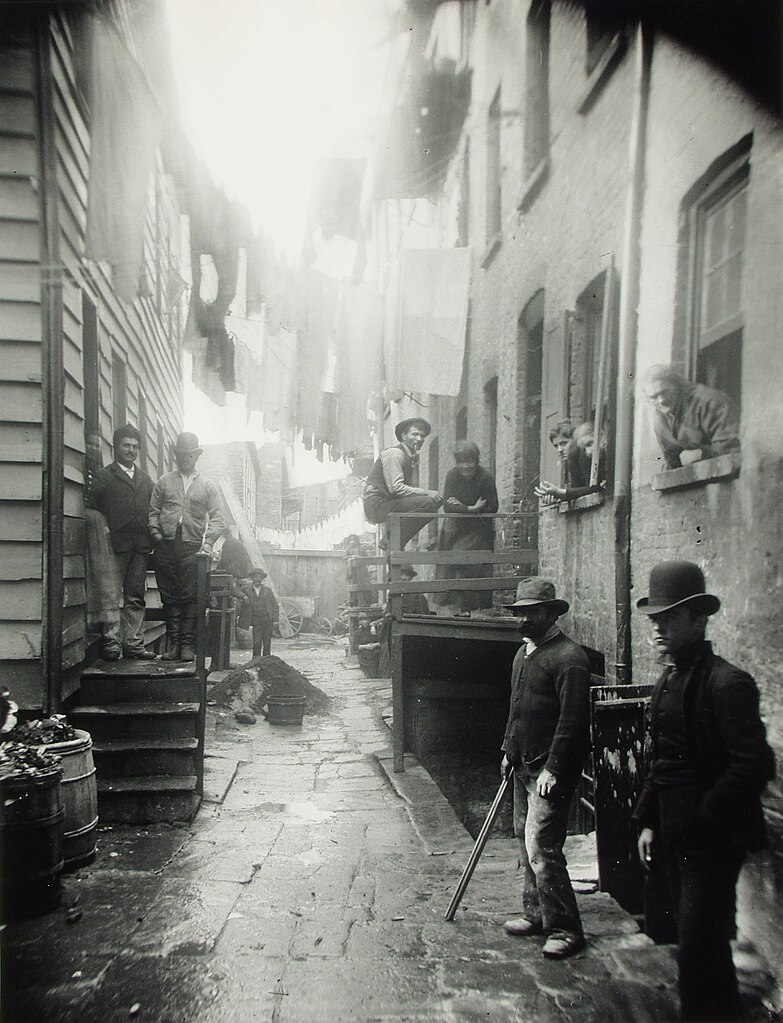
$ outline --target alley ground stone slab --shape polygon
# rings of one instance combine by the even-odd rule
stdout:
[[[218,802],[205,803],[190,826],[118,827],[102,832],[97,862],[65,879],[63,907],[49,915],[5,927],[3,965],[5,1023],[113,1023],[131,1018],[158,1023],[588,1023],[660,1023],[676,1018],[675,966],[670,949],[655,947],[608,895],[579,895],[589,942],[586,950],[567,962],[551,963],[541,957],[542,939],[515,939],[503,933],[502,920],[521,911],[515,840],[492,838],[452,923],[442,917],[474,843],[426,771],[407,757],[405,775],[394,775],[391,767],[388,682],[359,676],[335,643],[311,649],[301,637],[276,646],[280,656],[319,685],[331,699],[329,715],[305,716],[302,726],[241,725],[211,708],[206,742],[233,778]],[[594,852],[588,840],[568,840],[573,879],[593,884]],[[67,924],[67,908],[74,902],[82,913],[77,923]]]

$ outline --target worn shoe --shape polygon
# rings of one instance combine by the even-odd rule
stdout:
[[[568,932],[553,932],[547,939],[542,950],[544,957],[558,959],[564,959],[584,949],[586,945],[585,938],[579,934]]]
[[[144,660],[146,661],[156,659],[156,654],[143,648],[139,649],[131,649],[123,652],[123,658],[128,659]]]
[[[196,656],[196,652],[194,647],[184,642],[181,648],[181,661],[188,662],[195,660]]]
[[[104,649],[100,657],[105,661],[118,661],[120,658],[120,650],[115,648]]]
[[[508,920],[504,922],[503,927],[506,933],[515,936],[531,936],[543,934],[543,926],[541,921],[531,920],[524,917],[521,917]]]

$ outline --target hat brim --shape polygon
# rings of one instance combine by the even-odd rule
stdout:
[[[713,615],[719,610],[721,603],[718,597],[711,594],[704,593],[691,595],[681,600],[670,603],[650,603],[649,596],[639,598],[636,602],[636,609],[649,616],[662,613],[671,609],[689,604],[700,604],[704,614]]]
[[[516,609],[537,606],[548,606],[558,611],[559,616],[565,613],[570,609],[570,604],[564,600],[559,598],[545,599],[523,598],[512,603],[502,604],[503,607],[512,611]]]
[[[420,424],[425,437],[429,436],[432,430],[430,423],[425,419],[421,417],[411,417],[398,423],[395,429],[395,435],[398,440],[402,440],[402,434],[414,424]]]

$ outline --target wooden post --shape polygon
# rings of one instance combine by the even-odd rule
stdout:
[[[207,636],[207,617],[206,613],[208,597],[208,578],[211,561],[209,554],[202,552],[196,555],[197,565],[197,607],[196,630],[196,677],[199,683],[199,708],[197,718],[198,725],[197,770],[197,795],[203,795],[204,768],[207,686],[206,658]]]
[[[391,627],[391,646],[393,709],[393,769],[395,773],[404,773],[405,734],[404,729],[404,696],[403,659],[403,639],[396,621],[392,618]]]

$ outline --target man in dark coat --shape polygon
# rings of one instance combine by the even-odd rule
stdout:
[[[126,425],[116,430],[113,437],[114,461],[90,478],[85,499],[86,506],[102,513],[108,526],[112,551],[122,592],[123,605],[117,618],[103,623],[102,652],[104,659],[117,660],[121,654],[130,659],[154,659],[155,655],[143,647],[143,632],[147,565],[151,546],[148,524],[149,505],[153,487],[152,479],[135,464],[141,446],[141,435],[134,426]]]
[[[279,621],[279,606],[272,590],[263,583],[268,574],[260,568],[254,568],[251,573],[251,583],[241,585],[243,605],[240,612],[239,627],[244,629],[253,628],[253,657],[271,655],[272,626]]]
[[[674,468],[712,457],[739,448],[737,412],[728,396],[719,390],[691,382],[669,365],[655,365],[648,370],[644,378],[645,396],[653,403],[654,429],[667,468]]]
[[[743,1016],[730,942],[735,933],[735,886],[746,853],[765,845],[765,828],[760,795],[776,769],[759,711],[759,693],[752,677],[715,654],[705,636],[707,617],[719,611],[720,599],[705,592],[704,576],[698,566],[685,560],[659,563],[651,570],[649,596],[638,599],[637,608],[650,618],[654,643],[665,666],[651,700],[652,755],[634,816],[640,825],[639,854],[646,869],[660,865],[668,877],[678,931],[678,962],[682,1021],[735,1021]]]
[[[400,525],[400,549],[430,521],[442,503],[442,496],[436,491],[420,488],[418,484],[418,455],[425,440],[432,430],[430,424],[419,416],[401,421],[395,428],[395,435],[400,443],[383,450],[368,474],[363,497],[364,511],[366,519],[373,524],[383,524],[390,513],[403,513],[422,512],[427,517],[402,519]]]
[[[581,920],[563,852],[570,804],[589,748],[589,664],[583,649],[563,634],[555,623],[569,608],[567,601],[557,599],[552,581],[531,576],[519,583],[515,603],[506,606],[518,619],[520,632],[525,641],[515,657],[512,667],[510,711],[503,744],[502,777],[514,771],[514,831],[520,840],[523,916],[505,921],[504,930],[516,936],[548,935],[542,951],[546,957],[561,959],[580,951],[585,945]]]

